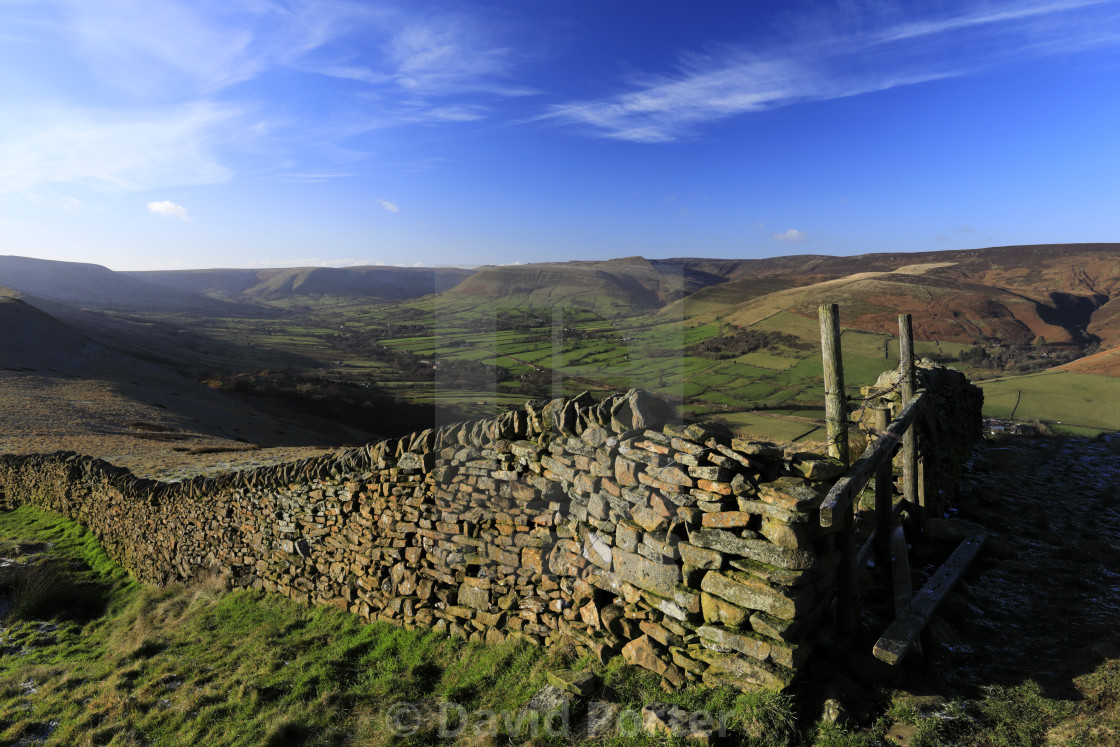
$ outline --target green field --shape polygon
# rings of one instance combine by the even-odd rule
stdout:
[[[1080,435],[1091,435],[1101,431],[1116,430],[1120,425],[1120,379],[1065,371],[1050,371],[1042,373],[980,382],[985,395],[985,414],[993,417],[1011,418],[1013,413],[1016,420],[1037,419],[1057,431]]]
[[[748,415],[753,410],[822,402],[820,335],[817,320],[782,310],[752,325],[754,331],[794,336],[798,345],[778,343],[727,358],[701,356],[690,347],[706,339],[732,333],[737,329],[716,321],[691,322],[680,318],[681,305],[653,315],[569,300],[564,307],[536,305],[536,296],[511,302],[445,295],[398,303],[344,302],[293,305],[283,311],[283,318],[152,318],[150,326],[164,336],[160,341],[192,361],[194,369],[303,370],[325,378],[363,384],[373,382],[397,399],[424,405],[438,404],[472,417],[533,398],[642,387],[677,401],[685,416],[719,412],[741,433],[784,440],[809,437],[772,417]],[[1033,376],[985,381],[988,416],[1009,417],[1019,397],[1015,418],[1036,418],[1068,432],[1092,433],[1120,428],[1120,412],[1114,380],[1075,374]],[[898,366],[898,341],[893,335],[843,328],[841,337],[847,389],[853,400],[882,373]],[[942,341],[917,340],[916,354],[951,361],[969,346]],[[970,366],[954,364],[971,376]]]

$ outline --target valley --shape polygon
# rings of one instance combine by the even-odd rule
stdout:
[[[1055,431],[1088,436],[1120,428],[1120,392],[1114,298],[1120,295],[1120,244],[1010,247],[935,253],[866,255],[857,257],[792,256],[761,260],[625,259],[476,268],[382,268],[113,272],[99,266],[0,257],[0,285],[56,326],[29,343],[15,318],[5,324],[6,377],[22,386],[52,368],[37,357],[45,347],[72,361],[80,338],[143,360],[147,370],[161,370],[192,396],[250,408],[262,418],[293,417],[318,435],[304,442],[336,446],[498,412],[525,400],[640,387],[674,402],[685,419],[717,419],[742,435],[809,444],[822,438],[818,303],[841,304],[842,343],[849,396],[856,408],[860,389],[897,364],[896,317],[903,312],[913,313],[918,355],[955,366],[983,384],[990,417],[1036,420]],[[291,434],[229,434],[243,444],[269,448],[291,445]],[[99,378],[119,383],[126,375],[105,370]],[[7,432],[24,429],[8,419]]]

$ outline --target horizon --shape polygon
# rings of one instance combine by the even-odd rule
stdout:
[[[164,268],[142,268],[119,270],[100,263],[63,260],[12,254],[0,254],[0,259],[26,259],[49,262],[88,264],[117,272],[136,272],[258,271],[293,269],[336,269],[340,270],[368,268],[403,269],[457,269],[474,270],[547,264],[586,263],[608,262],[631,259],[651,262],[716,261],[760,261],[798,256],[809,258],[843,259],[901,254],[958,253],[982,252],[991,250],[1060,247],[1111,247],[1120,249],[1120,242],[1059,242],[1061,243],[969,247],[949,249],[902,251],[867,252],[856,254],[796,254],[792,253],[750,257],[714,257],[698,255],[690,256],[648,257],[640,255],[612,256],[600,258],[575,258],[560,260],[542,260],[538,262],[489,263],[472,265],[458,264],[392,264],[380,262],[371,264],[347,265],[278,265],[266,267],[228,266],[211,266]],[[0,288],[4,284],[0,277]]]
[[[832,9],[803,1],[778,8],[728,7],[685,8],[672,3],[552,9],[499,0],[482,8],[440,0],[421,6],[296,0],[231,3],[117,0],[91,6],[66,0],[16,1],[2,5],[0,101],[13,115],[0,124],[0,242],[13,255],[98,264],[118,270],[377,266],[473,267],[632,256],[753,259],[800,254],[835,256],[1035,244],[1104,242],[1120,234],[1113,164],[1120,160],[1120,4],[1103,0],[851,4]]]

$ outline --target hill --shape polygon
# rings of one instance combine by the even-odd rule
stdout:
[[[241,464],[258,464],[303,454],[314,444],[337,444],[340,436],[357,443],[370,437],[306,415],[294,416],[255,408],[155,364],[125,354],[17,298],[0,296],[0,453],[47,453],[58,450],[75,450],[102,457],[145,474],[169,476],[184,468],[195,470],[207,460],[227,470],[234,457]],[[285,447],[273,452],[261,447]]]
[[[670,260],[648,260],[639,256],[601,261],[583,261],[504,266],[487,266],[441,295],[447,300],[477,304],[497,303],[510,308],[550,307],[559,305],[611,314],[632,313],[654,310],[711,285],[724,282],[727,278],[710,265],[699,263],[691,265]]]
[[[472,270],[460,268],[430,268],[357,266],[345,268],[283,268],[256,270],[224,269],[131,272],[119,273],[151,285],[176,292],[212,298],[274,302],[297,298],[315,298],[327,296],[344,296],[379,301],[402,300],[443,292],[473,274]]]
[[[53,302],[79,307],[119,309],[158,309],[166,311],[180,309],[200,313],[214,310],[213,302],[186,292],[160,287],[126,273],[116,272],[97,264],[56,261],[14,256],[0,256],[0,285],[27,295]]]

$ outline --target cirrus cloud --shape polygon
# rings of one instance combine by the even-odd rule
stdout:
[[[399,209],[398,205],[390,201],[378,197],[378,202],[384,209],[394,213],[398,213]]]

